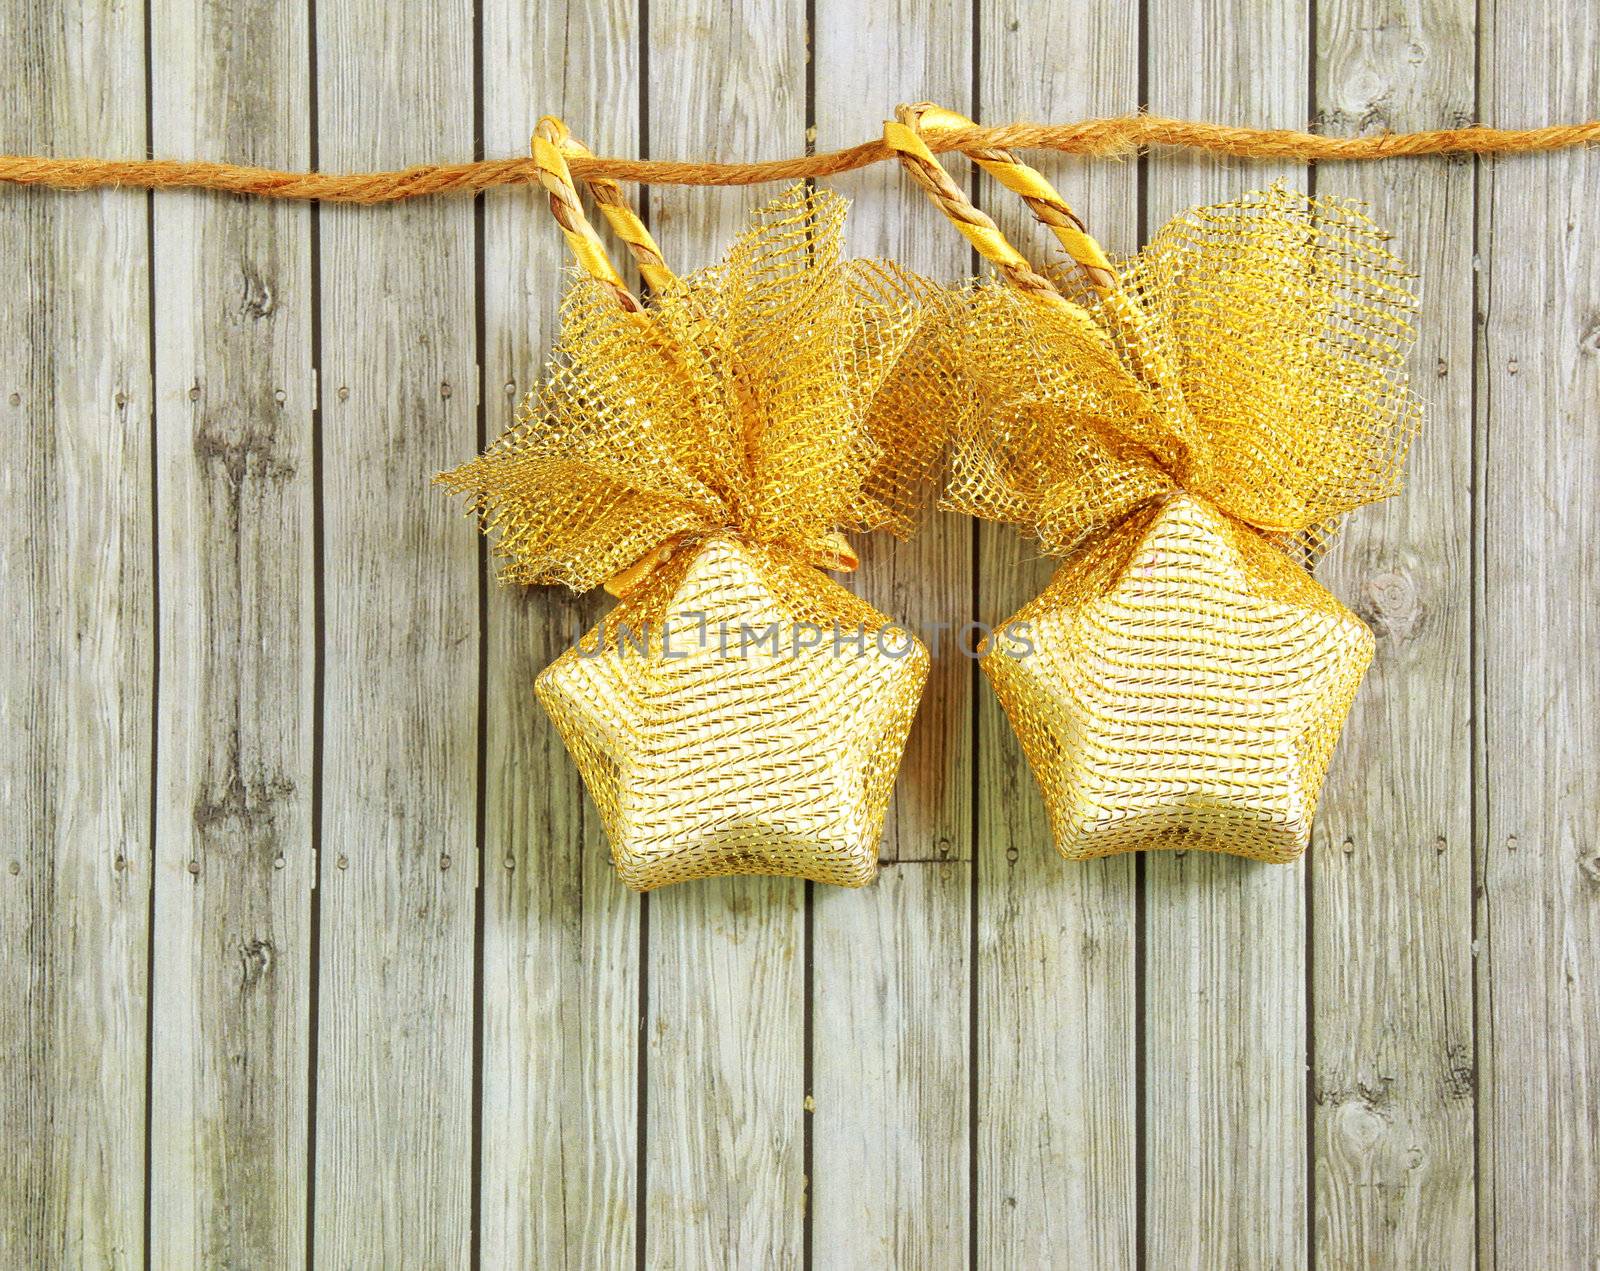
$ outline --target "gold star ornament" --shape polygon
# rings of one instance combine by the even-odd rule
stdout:
[[[957,382],[942,353],[954,328],[953,297],[885,263],[841,260],[845,205],[833,195],[794,190],[761,210],[718,268],[680,279],[660,275],[650,304],[617,304],[618,281],[579,281],[568,295],[553,365],[513,429],[484,455],[442,479],[471,498],[515,581],[606,587],[621,599],[602,622],[538,676],[536,691],[566,743],[605,825],[621,880],[639,890],[703,876],[762,872],[855,887],[872,880],[889,795],[930,661],[925,648],[822,571],[853,569],[856,558],[840,531],[911,530],[918,497],[944,444],[935,425],[960,413]]]
[[[928,669],[928,652],[860,599],[805,564],[786,564],[723,536],[705,541],[681,568],[662,568],[645,593],[631,599],[539,676],[536,690],[569,747],[606,826],[620,878],[639,890],[695,877],[737,873],[792,874],[844,886],[861,886],[875,875],[878,838],[899,759]]]
[[[1275,861],[1293,860],[1306,847],[1317,795],[1339,730],[1373,650],[1373,637],[1360,621],[1280,550],[1181,492],[1131,517],[1101,540],[1075,553],[1048,586],[984,651],[983,667],[1003,704],[1046,798],[1058,851],[1070,859],[1162,847],[1230,852]]]
[[[1102,261],[1092,281],[1052,274],[1053,301],[990,283],[976,288],[959,353],[983,408],[954,435],[945,503],[974,515],[1015,523],[1065,559],[1049,588],[990,638],[982,660],[1041,786],[1059,852],[1072,859],[1140,849],[1202,849],[1286,862],[1306,849],[1317,798],[1340,729],[1375,645],[1367,628],[1311,577],[1310,567],[1344,513],[1395,490],[1419,412],[1399,370],[1409,341],[1410,279],[1356,206],[1275,188],[1226,205],[1192,210],[1171,221],[1138,256],[1116,265]]]

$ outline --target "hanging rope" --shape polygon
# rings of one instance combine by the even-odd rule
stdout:
[[[1062,153],[1101,157],[1132,154],[1148,148],[1186,148],[1239,158],[1304,162],[1371,160],[1403,157],[1537,153],[1600,142],[1600,121],[1521,130],[1474,127],[1342,138],[1289,130],[1254,129],[1139,115],[1066,124],[1021,123],[941,129],[925,138],[931,151],[1055,150]],[[540,182],[539,166],[530,157],[417,167],[394,171],[342,174],[279,171],[212,162],[0,156],[0,182],[68,189],[119,187],[150,189],[202,189],[267,198],[371,204],[442,194],[473,194],[491,188]],[[881,138],[846,149],[760,163],[716,163],[623,159],[576,151],[565,155],[573,177],[591,182],[628,181],[661,185],[746,185],[832,176],[897,157]]]

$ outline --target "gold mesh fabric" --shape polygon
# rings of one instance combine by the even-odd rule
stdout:
[[[1035,300],[987,283],[976,288],[960,351],[981,407],[954,435],[944,502],[970,514],[1017,524],[1068,559],[1048,589],[988,643],[982,664],[1005,705],[1044,793],[1060,852],[1072,858],[1151,848],[1200,848],[1284,861],[1302,852],[1329,757],[1373,647],[1370,632],[1306,572],[1343,514],[1395,491],[1420,412],[1399,371],[1410,336],[1410,277],[1383,245],[1383,237],[1352,204],[1274,189],[1180,215],[1118,271],[1122,291],[1103,298],[1080,287],[1071,295],[1105,327],[1102,343]]]
[[[919,499],[943,448],[940,424],[958,416],[965,399],[947,360],[954,297],[884,262],[841,260],[845,204],[834,195],[794,189],[762,209],[719,266],[669,284],[643,313],[624,312],[604,285],[580,280],[569,293],[551,369],[520,410],[518,424],[480,457],[440,479],[468,496],[506,561],[505,579],[586,589],[608,580],[626,597],[602,624],[539,675],[537,691],[571,751],[606,826],[621,878],[640,890],[699,876],[761,872],[857,886],[873,877],[884,809],[929,662],[925,649],[813,566],[838,560],[837,530],[910,532]]]
[[[1095,294],[1076,274],[1056,273],[1057,284],[1101,322],[1113,354],[1060,313],[997,283],[976,287],[959,355],[984,405],[956,430],[945,502],[972,515],[1019,524],[1059,553],[1161,492],[1180,486],[1272,537],[1314,536],[1353,509],[1396,492],[1420,411],[1399,370],[1410,342],[1411,276],[1356,205],[1274,187],[1225,205],[1189,210],[1164,226],[1145,249],[1117,266],[1122,299]]]
[[[854,887],[874,878],[880,832],[901,752],[929,668],[927,650],[865,603],[815,569],[717,536],[689,556],[677,558],[539,676],[536,689],[572,754],[605,824],[620,879],[638,890],[698,877],[742,873],[792,875]]]
[[[564,302],[560,337],[547,374],[519,409],[519,422],[477,459],[440,477],[446,488],[467,494],[506,561],[506,581],[594,588],[670,539],[734,530],[747,543],[811,554],[830,531],[887,529],[903,536],[911,531],[920,493],[943,445],[938,425],[958,413],[963,399],[945,354],[954,297],[887,262],[840,259],[846,204],[835,195],[796,188],[760,210],[720,265],[679,279],[639,315],[619,309],[610,288],[587,278],[575,282]]]
[[[1223,851],[1275,861],[1293,860],[1307,845],[1315,803],[1335,741],[1374,646],[1367,628],[1299,566],[1256,533],[1182,492],[1136,514],[1074,553],[1043,592],[992,639],[983,663],[1044,792],[1058,849],[1069,859],[1160,848]]]

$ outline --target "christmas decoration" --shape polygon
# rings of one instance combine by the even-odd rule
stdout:
[[[896,768],[930,662],[925,647],[821,571],[853,569],[856,557],[839,531],[911,531],[918,491],[940,452],[939,423],[960,413],[954,378],[940,352],[955,323],[948,294],[887,263],[842,259],[844,202],[797,187],[760,210],[719,266],[679,279],[667,271],[648,232],[613,185],[592,182],[591,191],[655,289],[648,304],[632,296],[583,215],[565,158],[582,152],[557,122],[545,121],[534,146],[556,215],[589,275],[569,291],[551,371],[523,405],[519,424],[480,457],[440,479],[471,498],[515,582],[605,585],[622,599],[604,621],[539,676],[536,690],[570,749],[605,824],[620,878],[638,889],[709,875],[767,872],[855,886],[874,877],[878,839]]]
[[[921,132],[966,126],[962,117],[925,105],[904,109],[885,134],[910,171],[1003,275],[974,288],[957,355],[981,408],[953,434],[944,503],[972,515],[1015,524],[1066,560],[1050,585],[986,643],[982,665],[1005,707],[1045,796],[1058,849],[1070,859],[1150,848],[1204,849],[1285,862],[1305,850],[1316,800],[1338,733],[1374,647],[1367,628],[1309,575],[1341,516],[1396,489],[1419,410],[1400,373],[1413,303],[1406,272],[1356,206],[1276,188],[1177,216],[1133,259],[1113,264],[1045,179],[1000,149],[974,151],[973,159],[1027,201],[1072,257],[1073,271],[1036,272],[940,168]]]

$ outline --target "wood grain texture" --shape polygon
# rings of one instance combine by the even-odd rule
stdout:
[[[563,590],[503,587],[490,581],[483,976],[484,1016],[481,1258],[485,1267],[633,1266],[637,1228],[640,900],[614,878],[607,842],[570,759],[532,692],[533,678],[608,607],[608,597],[577,601]],[[583,142],[604,153],[638,152],[638,25],[633,3],[527,5],[493,0],[484,9],[486,153],[499,154],[526,148],[533,122],[544,113],[560,113]],[[518,192],[488,198],[485,210],[486,429],[492,439],[512,424],[516,403],[540,373],[557,328],[558,308],[571,260],[543,198]]]
[[[744,877],[668,887],[647,897],[646,1264],[652,1267],[783,1266],[798,1264],[804,1244],[804,884],[797,880]],[[805,10],[784,0],[759,0],[733,9],[705,0],[650,0],[647,133],[652,152],[775,157],[792,153],[805,142]],[[743,225],[748,211],[772,191],[677,189],[651,191],[652,224],[670,267],[678,273],[717,259]]]
[[[977,1196],[978,1253],[980,1266],[1131,1268],[1137,1256],[1137,1080],[1135,860],[1129,855],[1086,863],[1063,861],[1055,851],[1041,797],[1000,702],[984,682],[979,691],[977,778],[979,816]],[[1139,43],[1136,7],[1109,0],[1067,7],[1042,24],[1029,0],[988,0],[981,8],[979,91],[985,120],[1064,118],[1130,112],[1138,106]],[[1111,253],[1137,247],[1137,166],[1130,164],[1091,164],[1031,155]],[[997,628],[1044,588],[1056,565],[1009,526],[980,526],[979,617]],[[1012,241],[1036,263],[1060,259],[1059,246],[1015,197],[985,177],[981,200]]]
[[[790,881],[740,878],[667,888],[650,897],[646,1174],[646,1250],[649,1267],[786,1266],[800,1263],[806,1198],[803,1152],[803,885]]]
[[[152,512],[148,216],[145,196],[104,191],[73,199],[13,191],[5,199],[5,249],[0,254],[0,498],[7,529],[0,537],[0,590],[9,613],[0,640],[0,712],[8,737],[0,752],[0,796],[6,811],[0,845],[0,1107],[0,1265],[138,1267],[144,1259],[147,972],[151,862],[152,713],[156,690]],[[0,148],[8,152],[140,156],[145,142],[143,8],[129,4],[66,15],[46,6],[8,5],[0,17]]]
[[[857,539],[863,566],[847,583],[928,643],[934,660],[900,769],[881,844],[879,882],[858,892],[814,888],[811,1211],[813,1256],[818,1266],[955,1267],[967,1257],[969,1225],[969,1056],[973,663],[959,651],[964,625],[972,615],[972,525],[958,517],[930,514],[909,543],[881,535]],[[961,8],[910,0],[871,9],[837,0],[817,0],[812,38],[817,148],[831,148],[871,134],[900,102],[930,98],[969,111],[972,75],[968,14]],[[945,281],[967,272],[967,244],[895,165],[885,164],[829,183],[852,201],[847,233],[851,254],[892,258],[911,269]]]
[[[1306,1263],[1308,1240],[1305,868],[1204,853],[1151,853],[1144,861],[1143,1037],[1146,1253],[1151,1267],[1295,1267]],[[1149,107],[1157,113],[1279,127],[1304,125],[1307,110],[1308,14],[1305,0],[1151,0],[1147,24]],[[1303,186],[1304,171],[1161,155],[1148,162],[1147,230],[1192,205],[1227,200],[1281,176]],[[1335,783],[1344,772],[1336,756]]]
[[[321,323],[324,693],[314,1235],[317,1260],[331,1264],[461,1265],[471,1246],[474,949],[479,649],[479,545],[457,509],[428,484],[430,477],[477,447],[473,206],[456,200],[399,207],[321,209]],[[316,9],[320,163],[348,169],[471,156],[473,11],[467,0],[436,6],[394,6],[367,0],[321,0]]]
[[[1377,652],[1346,728],[1340,762],[1323,795],[1311,857],[1314,1259],[1330,1267],[1471,1266],[1474,1237],[1474,1109],[1471,933],[1471,434],[1462,422],[1471,418],[1473,164],[1432,160],[1407,164],[1329,166],[1317,171],[1318,192],[1364,199],[1417,275],[1423,303],[1410,371],[1427,413],[1402,496],[1351,516],[1318,577],[1367,622],[1377,636]],[[1318,5],[1317,113],[1330,132],[1447,127],[1470,119],[1474,103],[1475,8],[1460,0],[1414,5],[1378,0],[1342,0]]]
[[[314,623],[312,423],[315,402],[309,209],[184,194],[155,202],[158,511],[163,700],[157,735],[157,859],[153,972],[152,1263],[159,1266],[295,1265],[304,1259],[307,1173],[310,935],[315,863],[312,838]],[[259,3],[221,11],[195,0],[157,0],[152,15],[154,143],[161,154],[300,167],[309,161],[308,32],[301,8]]]
[[[972,645],[974,532],[971,520],[930,512],[916,536],[905,543],[883,534],[858,538],[862,566],[847,583],[924,640],[933,663],[903,757],[880,848],[881,862],[971,860],[973,662],[961,649]],[[816,0],[812,38],[816,108],[815,147],[823,150],[843,147],[873,133],[901,102],[932,100],[957,111],[970,111],[973,72],[969,14],[961,7],[920,0],[865,7],[848,0]],[[851,254],[889,258],[928,277],[950,282],[970,273],[967,243],[896,164],[882,164],[827,183],[853,201],[847,232]]]
[[[1578,152],[1513,161],[1322,166],[1316,188],[1365,198],[1422,275],[1414,376],[1429,409],[1404,496],[1352,517],[1320,576],[1377,629],[1380,648],[1335,761],[1306,868],[1199,855],[1061,863],[1003,712],[964,659],[942,658],[915,729],[875,887],[855,893],[752,878],[672,887],[640,901],[620,887],[574,771],[530,694],[535,672],[611,602],[489,588],[475,528],[427,480],[502,429],[552,339],[566,257],[540,198],[527,190],[373,210],[296,208],[176,194],[0,192],[1,593],[12,605],[0,646],[0,802],[0,1266],[301,1265],[544,1266],[796,1266],[1047,1266],[1590,1268],[1600,1263],[1599,712],[1600,158]],[[471,157],[476,80],[488,155],[521,153],[538,114],[557,109],[597,149],[740,158],[798,152],[810,107],[821,146],[864,136],[904,98],[933,97],[991,120],[1116,114],[1137,104],[1140,57],[1152,109],[1231,122],[1357,129],[1533,124],[1600,115],[1600,21],[1586,0],[1171,0],[1050,7],[1026,0],[871,7],[765,0],[733,10],[696,0],[404,5],[151,0],[149,118],[155,152],[335,170]],[[137,156],[145,151],[145,13],[138,2],[0,11],[0,151]],[[1011,532],[941,520],[909,547],[867,542],[860,590],[912,624],[1005,619],[1052,571]],[[852,246],[949,278],[971,267],[967,250],[895,168],[839,180],[853,198]],[[655,190],[647,204],[673,267],[716,259],[765,190]],[[1184,207],[1306,173],[1158,155],[1147,164],[1146,228]],[[1131,248],[1139,222],[1138,165],[1052,160],[1044,166],[1113,249]],[[978,196],[1027,251],[1054,251],[1015,203],[983,181]]]
[[[1479,196],[1481,340],[1479,345],[1477,447],[1479,583],[1478,820],[1479,1264],[1487,1268],[1594,1267],[1600,1260],[1600,895],[1600,735],[1594,723],[1600,708],[1600,415],[1600,228],[1593,213],[1600,196],[1600,155],[1581,150],[1540,163],[1514,159],[1484,166]],[[1600,12],[1583,0],[1498,1],[1484,8],[1482,103],[1486,115],[1504,123],[1600,114],[1594,51],[1600,44]]]
[[[952,1268],[967,1266],[969,1242],[969,1100],[967,956],[970,938],[970,865],[954,862],[888,865],[873,886],[857,891],[816,888],[814,1002],[812,1223],[814,1266]]]

